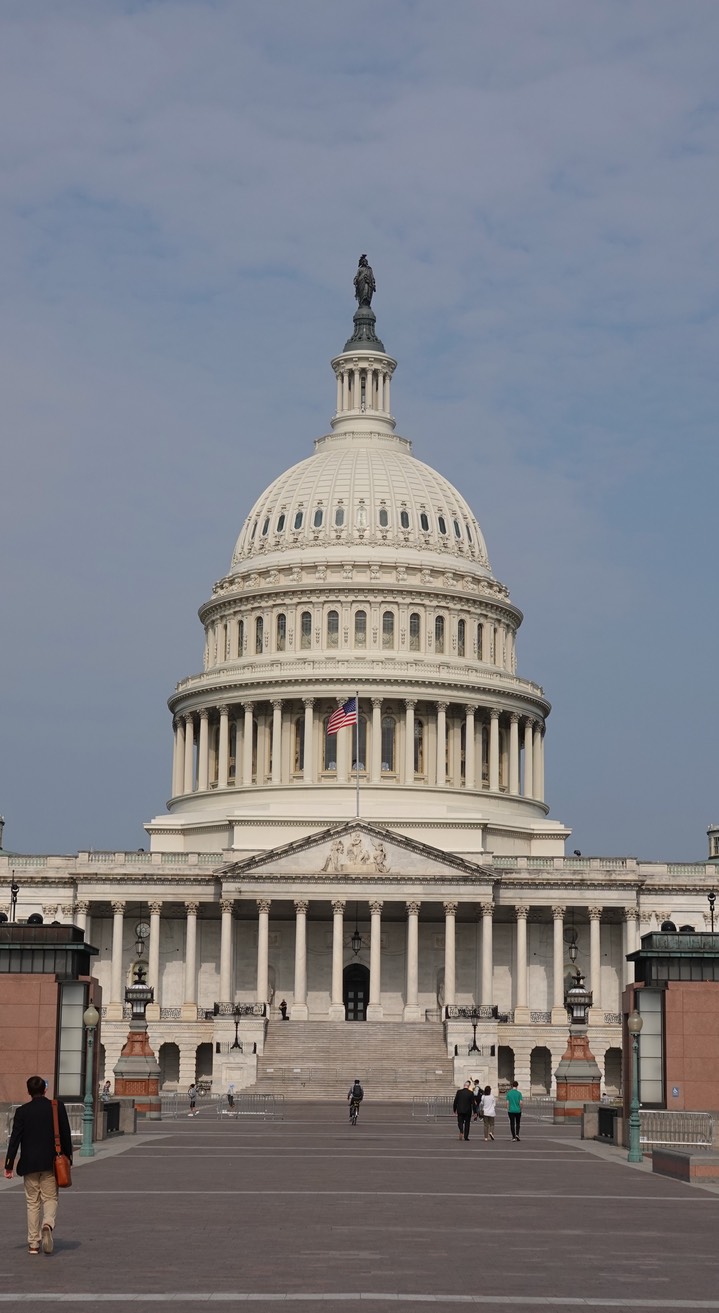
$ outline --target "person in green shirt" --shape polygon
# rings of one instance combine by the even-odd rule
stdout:
[[[506,1095],[506,1100],[511,1132],[513,1141],[520,1141],[521,1106],[523,1097],[518,1088],[518,1083],[515,1079],[512,1084]]]

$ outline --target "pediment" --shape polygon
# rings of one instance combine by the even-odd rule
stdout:
[[[226,867],[223,874],[241,878],[245,875],[276,877],[337,878],[373,878],[403,879],[434,877],[456,878],[458,873],[465,877],[487,880],[487,868],[374,825],[358,821],[321,832]]]

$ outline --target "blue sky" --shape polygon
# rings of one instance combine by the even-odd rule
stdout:
[[[716,78],[719,8],[713,0],[583,0],[351,3],[341,0],[196,0],[122,4],[118,0],[6,1],[0,16],[0,380],[4,399],[0,799],[8,849],[55,852],[144,846],[142,823],[163,810],[170,781],[171,734],[166,699],[177,680],[200,669],[203,641],[195,611],[227,568],[236,536],[255,495],[326,430],[335,399],[329,360],[350,332],[357,254],[367,250],[376,273],[378,330],[399,364],[392,396],[399,431],[469,497],[485,533],[494,570],[526,615],[518,646],[520,673],[543,684],[553,704],[547,739],[547,799],[583,853],[694,861],[706,855],[705,826],[717,818],[716,575],[719,140]]]

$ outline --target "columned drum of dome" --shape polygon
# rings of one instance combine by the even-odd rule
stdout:
[[[354,332],[331,363],[335,379],[335,409],[328,434],[315,439],[313,454],[284,472],[257,499],[239,532],[228,571],[199,610],[205,633],[203,670],[180,681],[172,697],[174,748],[169,815],[148,825],[154,850],[255,852],[353,817],[358,784],[360,816],[471,857],[490,852],[561,855],[567,830],[549,821],[544,791],[544,735],[550,707],[541,687],[518,672],[517,635],[523,617],[493,573],[482,531],[470,504],[446,478],[414,456],[410,440],[398,434],[391,410],[391,386],[397,363],[377,336],[367,290],[375,284],[367,262],[359,267]],[[338,702],[359,694],[358,732],[327,733],[328,721]]]

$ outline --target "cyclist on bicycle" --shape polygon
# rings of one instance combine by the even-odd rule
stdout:
[[[363,1088],[358,1077],[355,1079],[348,1092],[347,1098],[350,1104],[349,1111],[350,1119],[358,1114],[360,1104],[364,1096]]]

